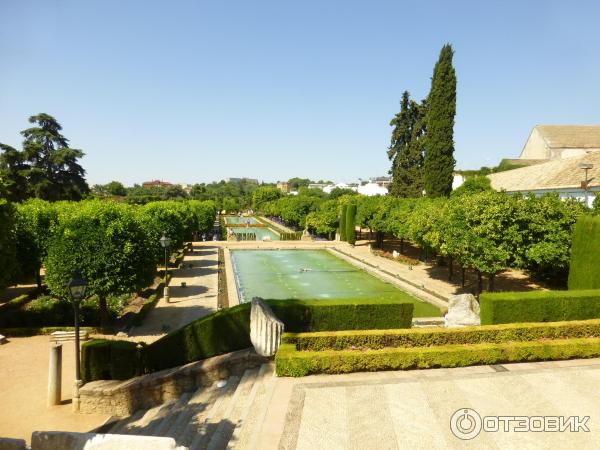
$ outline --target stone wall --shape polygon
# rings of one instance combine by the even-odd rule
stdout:
[[[203,386],[210,386],[216,381],[234,375],[241,375],[247,368],[259,366],[267,360],[260,356],[252,349],[248,349],[222,355],[145,375],[140,376],[127,380],[100,380],[85,384],[80,390],[80,412],[87,413],[110,414],[116,416],[127,416],[141,409],[148,409],[179,397],[186,392],[192,392]]]

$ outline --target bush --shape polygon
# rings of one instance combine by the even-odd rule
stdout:
[[[84,382],[100,379],[109,380],[121,380],[133,377],[140,373],[140,357],[136,342],[109,340],[92,340],[82,344],[81,357],[81,375]]]
[[[304,333],[285,333],[281,342],[293,344],[301,351],[345,350],[353,347],[372,350],[379,349],[401,347],[422,347],[490,343],[502,343],[518,341],[531,341],[543,339],[552,339],[600,337],[600,320],[542,323],[489,325],[487,326],[458,328],[421,328],[405,330],[371,330]]]
[[[340,241],[346,241],[347,239],[347,228],[346,224],[347,218],[347,213],[348,205],[344,203],[341,207],[341,211],[339,223],[339,229]]]
[[[540,322],[549,322],[600,318],[600,290],[582,290],[580,291],[542,291],[520,292],[484,293],[480,296],[481,314],[481,321],[482,325],[509,323]]]
[[[10,285],[15,281],[16,271],[15,261],[17,256],[15,225],[15,210],[12,204],[3,199],[0,199],[0,289]]]
[[[29,294],[24,294],[13,299],[3,304],[0,304],[0,316],[7,314],[11,311],[18,310],[30,301],[30,297]]]
[[[356,209],[356,205],[352,204],[347,205],[346,220],[346,239],[349,244],[354,245],[356,240],[355,223]]]
[[[75,331],[74,327],[68,326],[60,326],[58,327],[24,327],[6,328],[2,328],[2,334],[8,337],[24,337],[40,335],[49,335],[56,331]],[[80,327],[80,332],[86,331],[89,333],[98,333],[102,331],[101,329],[93,327]]]
[[[441,367],[461,367],[482,364],[493,364],[526,361],[559,360],[574,358],[590,358],[600,356],[600,338],[583,338],[546,341],[491,343],[464,345],[452,345],[428,347],[400,348],[389,348],[363,351],[357,350],[306,352],[297,351],[294,344],[282,344],[275,357],[276,372],[278,376],[302,376],[319,373],[335,374],[365,371],[417,369]]]
[[[581,216],[574,227],[568,284],[569,290],[592,289],[600,289],[600,265],[598,261],[598,255],[600,255],[600,217],[585,216]]]

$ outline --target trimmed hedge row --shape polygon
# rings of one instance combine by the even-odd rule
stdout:
[[[405,347],[405,348],[488,343],[502,343],[518,341],[533,341],[543,339],[555,339],[600,337],[600,320],[521,324],[509,324],[459,328],[421,328],[406,330],[384,330],[348,331],[305,333],[285,333],[282,338],[283,343],[294,344],[297,350],[303,351],[343,350],[353,348],[367,348],[371,350],[386,348]]]
[[[277,376],[292,376],[296,377],[319,373],[334,374],[367,371],[418,369],[441,367],[461,367],[473,365],[528,361],[557,360],[576,358],[590,358],[600,356],[600,338],[585,338],[548,341],[539,341],[473,344],[469,345],[452,345],[428,347],[398,348],[365,351],[353,350],[311,352],[307,351],[297,351],[294,344],[282,344],[275,357],[276,372]]]
[[[112,379],[119,380],[133,377],[141,373],[141,353],[135,342],[111,340],[91,340],[83,344],[81,352],[81,372],[82,380],[85,382],[101,379]]]
[[[213,313],[172,332],[141,350],[141,366],[144,373],[157,371],[222,354],[251,347],[250,334],[250,303],[245,303]],[[287,330],[298,332],[309,330],[317,330],[322,331],[344,329],[380,329],[410,327],[414,304],[395,302],[391,300],[384,301],[370,300],[266,300],[274,312],[284,323]],[[116,372],[112,367],[104,353],[91,353],[83,362],[90,377],[109,376],[114,379]],[[106,341],[108,346],[120,341]],[[121,373],[131,373],[125,368]],[[95,366],[94,371],[86,366]],[[106,378],[87,378],[89,380]]]
[[[600,216],[581,216],[573,228],[573,234],[568,285],[569,290],[594,289],[600,289],[600,265],[598,262],[598,256],[600,253]]]
[[[0,304],[0,315],[6,314],[11,311],[18,310],[30,301],[31,301],[30,294],[24,294],[17,297],[3,304]]]
[[[74,327],[63,326],[59,327],[22,327],[0,328],[0,334],[9,337],[25,337],[39,335],[48,335],[56,331],[75,331]],[[87,331],[90,333],[98,333],[102,332],[102,328],[92,327],[80,327],[80,331]]]
[[[579,291],[546,291],[514,292],[482,293],[480,299],[482,325],[509,323],[546,322],[577,320],[600,318],[600,290],[581,290]]]

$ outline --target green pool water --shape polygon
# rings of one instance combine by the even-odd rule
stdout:
[[[227,216],[224,219],[224,220],[226,224],[251,224],[249,225],[260,223],[256,218],[252,217]]]
[[[379,279],[324,250],[231,250],[231,256],[242,301],[249,301],[255,296],[272,299],[288,299],[293,298],[304,299],[375,298],[406,301],[415,304],[414,317],[440,316],[440,310],[431,304],[423,302],[392,285]]]

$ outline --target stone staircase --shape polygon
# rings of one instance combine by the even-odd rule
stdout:
[[[211,387],[203,387],[192,393],[186,393],[179,398],[147,410],[140,410],[130,416],[114,422],[106,432],[113,434],[122,434],[173,437],[178,445],[187,447],[191,450],[206,449],[214,450],[221,449],[255,449],[273,392],[275,383],[274,364],[270,361],[257,368],[248,369],[240,376],[233,375],[228,378],[225,385],[221,386],[223,382],[215,382]]]

